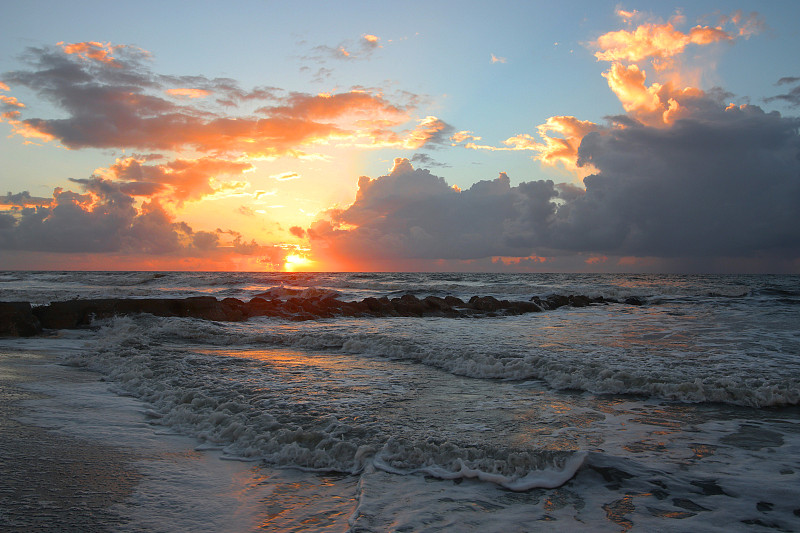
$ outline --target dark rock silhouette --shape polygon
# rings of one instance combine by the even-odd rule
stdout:
[[[243,321],[256,316],[274,317],[295,320],[307,320],[340,316],[409,317],[437,316],[455,318],[513,315],[546,311],[566,306],[580,307],[618,302],[598,297],[552,295],[544,299],[535,296],[529,301],[517,301],[499,300],[491,296],[474,296],[467,302],[452,296],[441,297],[431,296],[420,299],[410,293],[393,299],[368,297],[360,301],[344,302],[330,296],[307,298],[292,296],[285,300],[257,296],[247,302],[234,298],[217,299],[212,296],[202,296],[179,299],[168,298],[126,299],[81,299],[53,302],[47,305],[33,307],[27,302],[0,302],[0,336],[29,336],[38,334],[44,329],[70,329],[90,326],[93,320],[140,313],[146,313],[163,317],[187,317],[218,321]],[[645,302],[637,298],[627,298],[625,304],[640,305]]]

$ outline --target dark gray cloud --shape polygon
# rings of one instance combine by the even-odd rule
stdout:
[[[9,192],[4,196],[0,196],[0,205],[6,205],[20,207],[29,207],[39,205],[48,205],[52,202],[52,198],[32,197],[28,191],[24,191],[19,193],[13,193]]]
[[[427,154],[423,153],[415,153],[412,157],[410,161],[419,165],[419,166],[428,168],[433,167],[449,167],[451,166],[446,164],[438,161],[433,158]]]
[[[478,182],[469,189],[459,192],[448,185],[445,180],[421,169],[413,169],[408,160],[398,159],[394,169],[389,175],[373,180],[361,177],[356,201],[348,209],[331,213],[331,222],[319,221],[308,230],[312,240],[328,241],[341,254],[358,257],[445,259],[469,259],[499,255],[528,256],[529,245],[519,234],[550,215],[555,207],[548,201],[556,194],[552,182],[540,182],[512,188],[508,176],[503,173],[494,180]],[[338,229],[345,225],[359,226],[351,230]],[[543,194],[538,198],[529,197],[539,192]]]
[[[375,179],[361,177],[356,201],[349,208],[329,213],[329,219],[315,223],[308,232],[318,247],[361,258],[474,259],[497,256],[557,255],[575,253],[668,258],[760,257],[792,260],[800,257],[800,119],[762,111],[758,106],[725,107],[713,93],[695,102],[691,117],[678,120],[670,127],[653,128],[630,120],[622,127],[612,125],[584,136],[579,151],[579,165],[591,163],[598,172],[584,179],[585,188],[548,181],[524,182],[512,187],[506,174],[459,192],[426,170],[413,169],[407,160],[398,160],[391,174]]]
[[[777,85],[796,85],[787,93],[766,98],[765,101],[767,102],[782,101],[787,103],[792,107],[800,106],[800,77],[783,77],[777,83]]]
[[[83,192],[66,191],[59,188],[54,191],[53,198],[32,202],[29,193],[10,194],[5,197],[17,201],[12,210],[0,213],[0,249],[8,251],[27,251],[69,253],[117,253],[190,256],[201,256],[210,251],[276,257],[284,252],[272,246],[262,246],[253,241],[245,242],[237,232],[219,230],[215,232],[195,231],[184,222],[177,221],[156,201],[145,202],[138,208],[128,188],[132,184],[120,183],[94,176],[88,179],[72,180]],[[220,235],[228,235],[228,243],[221,243]]]

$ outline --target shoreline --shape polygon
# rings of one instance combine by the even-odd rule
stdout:
[[[48,531],[104,532],[109,531],[246,531],[258,529],[262,507],[271,490],[268,473],[257,463],[223,460],[220,450],[197,450],[195,440],[149,424],[144,413],[145,405],[138,400],[113,394],[100,375],[94,372],[60,365],[55,354],[31,349],[15,349],[0,345],[0,529],[7,532]]]

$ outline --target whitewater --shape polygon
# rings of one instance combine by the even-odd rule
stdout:
[[[143,314],[100,319],[83,329],[47,331],[39,337],[0,340],[1,358],[23,350],[50,354],[52,366],[88,377],[55,393],[79,403],[81,413],[52,429],[137,450],[179,437],[208,463],[245,464],[250,495],[233,530],[330,531],[663,531],[800,530],[800,276],[581,275],[577,274],[46,272],[0,272],[0,301],[26,301],[37,306],[70,299],[212,297],[358,301],[368,298],[491,296],[500,300],[521,301],[576,294],[607,302],[518,315],[491,313],[473,317],[347,316],[298,320],[263,316],[233,323]],[[113,508],[120,518],[111,529],[168,531],[187,523],[192,531],[217,530],[225,506],[207,506],[210,493],[223,502],[235,490],[229,482],[207,491],[187,471],[173,476],[149,463],[148,480],[129,498],[141,503]],[[120,402],[127,402],[130,430],[104,431]],[[57,405],[30,402],[27,421],[52,420]],[[28,388],[48,395],[41,384]]]

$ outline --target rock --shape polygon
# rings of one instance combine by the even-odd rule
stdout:
[[[421,300],[411,293],[395,299],[369,297],[360,301],[343,302],[330,295],[318,298],[291,297],[284,301],[274,297],[270,300],[256,296],[246,303],[236,298],[226,298],[220,301],[211,295],[178,299],[106,299],[62,301],[32,308],[27,302],[0,303],[0,336],[34,335],[43,329],[64,329],[90,326],[92,320],[139,313],[145,313],[165,317],[188,317],[219,321],[241,321],[256,316],[280,317],[295,320],[306,320],[339,316],[442,316],[455,317],[515,315],[559,308],[563,306],[585,307],[593,304],[614,302],[600,297],[595,298],[579,295],[551,295],[545,300],[535,296],[528,301],[498,300],[491,296],[473,296],[468,303],[450,295],[444,298],[429,296]],[[630,305],[642,305],[646,301],[637,297],[629,297],[624,302]]]
[[[535,303],[530,301],[528,302],[518,301],[520,302],[510,302],[509,310],[515,314],[522,314],[534,312],[542,312],[543,308]]]
[[[269,301],[261,297],[253,297],[245,306],[245,311],[248,317],[259,316],[273,316],[277,314],[276,308],[277,309],[281,302],[278,300]]]
[[[42,331],[42,327],[40,321],[33,313],[30,303],[26,302],[0,302],[0,336],[17,337],[26,337],[36,335]]]
[[[474,296],[469,300],[469,306],[474,309],[486,312],[494,312],[502,308],[502,302],[491,296],[486,296],[482,297]]]
[[[244,302],[235,298],[226,298],[221,301],[222,309],[228,321],[242,321],[248,319],[247,307]]]
[[[639,306],[644,305],[645,301],[642,297],[633,296],[625,298],[624,303],[630,305]]]
[[[585,307],[589,305],[593,301],[589,297],[580,295],[571,295],[568,297],[570,305],[574,307]]]
[[[551,310],[568,305],[570,304],[569,297],[561,295],[553,295],[548,297],[546,301],[546,308]]]
[[[362,300],[362,304],[366,306],[369,311],[376,313],[380,312],[383,307],[380,301],[376,298],[372,297],[369,297]]]
[[[401,316],[424,316],[427,307],[415,296],[410,294],[406,294],[399,298],[395,298],[391,300],[392,305],[395,311]]]
[[[422,300],[423,303],[428,309],[443,315],[452,315],[456,313],[452,308],[445,300],[445,299],[433,296],[428,296]]]
[[[466,305],[464,301],[459,298],[452,296],[449,295],[444,298],[445,303],[451,307],[465,307]]]

